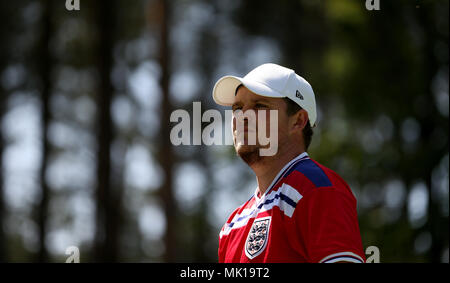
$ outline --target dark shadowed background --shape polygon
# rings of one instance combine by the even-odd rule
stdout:
[[[243,75],[262,63],[273,62],[294,69],[313,85],[318,106],[318,123],[309,152],[311,157],[340,174],[350,185],[358,201],[358,214],[364,248],[375,245],[380,249],[380,262],[449,262],[449,161],[448,137],[449,125],[449,0],[380,0],[380,10],[367,10],[364,0],[283,0],[279,1],[197,0],[80,0],[80,10],[67,11],[64,0],[0,1],[0,262],[64,262],[68,256],[64,253],[69,246],[79,247],[81,262],[216,262],[219,230],[233,209],[249,198],[256,188],[256,180],[248,167],[236,157],[232,146],[172,145],[170,141],[170,113],[179,108],[192,113],[193,101],[200,101],[203,109],[225,109],[214,104],[211,94],[215,81],[225,74]]]

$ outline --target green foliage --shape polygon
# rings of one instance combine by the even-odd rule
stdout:
[[[52,208],[49,215],[49,237],[61,231],[80,241],[82,262],[94,260],[95,249],[94,236],[78,239],[77,220],[90,218],[95,225],[96,194],[96,114],[102,106],[112,110],[111,190],[119,195],[114,200],[118,211],[117,248],[119,261],[164,261],[164,223],[170,218],[175,224],[174,246],[177,254],[171,261],[203,262],[216,260],[218,233],[232,207],[246,200],[254,176],[236,157],[232,146],[219,150],[196,146],[174,148],[174,168],[183,163],[195,163],[200,173],[193,178],[204,178],[202,193],[189,209],[182,205],[185,200],[176,194],[193,184],[180,184],[178,175],[161,167],[167,152],[159,150],[166,142],[160,135],[171,124],[161,116],[161,75],[166,70],[171,83],[168,98],[176,106],[190,111],[192,100],[202,101],[202,106],[213,108],[211,93],[215,80],[229,70],[243,74],[270,58],[295,70],[313,85],[320,111],[309,154],[316,160],[340,174],[350,185],[358,201],[359,221],[364,247],[374,245],[380,248],[382,262],[429,262],[448,261],[448,105],[448,27],[449,2],[445,0],[411,1],[405,0],[381,1],[381,11],[367,11],[362,0],[209,1],[203,0],[186,0],[170,1],[169,44],[167,55],[172,63],[163,71],[160,62],[162,6],[160,1],[133,1],[117,0],[110,11],[116,25],[111,27],[113,60],[110,70],[112,106],[98,105],[99,72],[97,66],[100,31],[98,24],[98,6],[96,1],[81,1],[81,11],[65,11],[62,1],[52,1],[52,28],[49,49],[54,62],[50,65],[52,78],[49,171],[46,175],[50,185]],[[38,60],[42,50],[36,48],[43,28],[42,8],[46,1],[3,1],[0,8],[2,23],[0,30],[0,97],[3,107],[2,118],[17,108],[11,95],[24,92],[28,98],[39,92]],[[7,261],[31,261],[37,254],[35,212],[25,200],[15,208],[3,197],[6,209],[0,211],[4,223],[26,219],[32,228],[25,230],[8,228],[4,230]],[[422,221],[411,220],[411,189],[418,184],[424,184],[428,198]],[[174,176],[168,183],[176,196],[172,215],[163,210],[161,186],[167,176]],[[3,71],[12,66],[23,68],[25,74],[20,82],[9,90]],[[63,251],[51,252],[51,261],[64,262]],[[143,212],[149,207],[163,215],[151,219]],[[73,201],[82,202],[83,219],[74,209]],[[188,84],[181,87],[173,82],[187,74]],[[12,139],[0,148],[3,153],[18,142]],[[23,173],[39,187],[35,172]],[[137,175],[128,173],[142,163],[146,164]],[[5,141],[14,134],[1,128]],[[35,206],[40,200],[37,194],[30,203]],[[81,172],[73,178],[74,167]],[[6,171],[11,164],[2,164]],[[75,167],[77,159],[83,166]],[[447,259],[441,258],[447,250]]]

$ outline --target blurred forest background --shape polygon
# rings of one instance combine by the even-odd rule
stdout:
[[[233,146],[172,146],[169,137],[173,124],[168,121],[174,109],[185,109],[191,113],[193,101],[202,101],[202,109],[225,109],[214,104],[211,94],[215,81],[225,74],[244,75],[261,63],[272,62],[292,68],[312,84],[318,105],[318,120],[309,153],[316,160],[339,173],[350,185],[358,201],[359,222],[364,247],[378,246],[382,262],[449,262],[449,153],[448,146],[449,116],[449,0],[380,0],[380,11],[366,9],[364,0],[283,0],[279,1],[197,0],[80,0],[80,11],[67,11],[64,0],[0,1],[0,161],[0,262],[65,262],[67,246],[79,246],[80,262],[217,262],[218,233],[230,213],[253,194],[257,184],[251,170],[234,154]]]

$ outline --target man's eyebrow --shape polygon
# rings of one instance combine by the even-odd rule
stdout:
[[[243,104],[241,103],[243,102],[238,101],[239,102],[235,102],[230,106],[233,107]]]
[[[270,104],[272,103],[268,100],[263,98],[260,98],[253,100],[253,103],[265,103]]]

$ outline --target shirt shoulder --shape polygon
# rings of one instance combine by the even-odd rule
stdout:
[[[294,188],[303,196],[314,190],[325,188],[331,189],[344,194],[351,198],[354,198],[353,194],[350,188],[343,178],[339,174],[310,158],[307,158],[299,162],[288,171],[285,176],[283,182]]]

